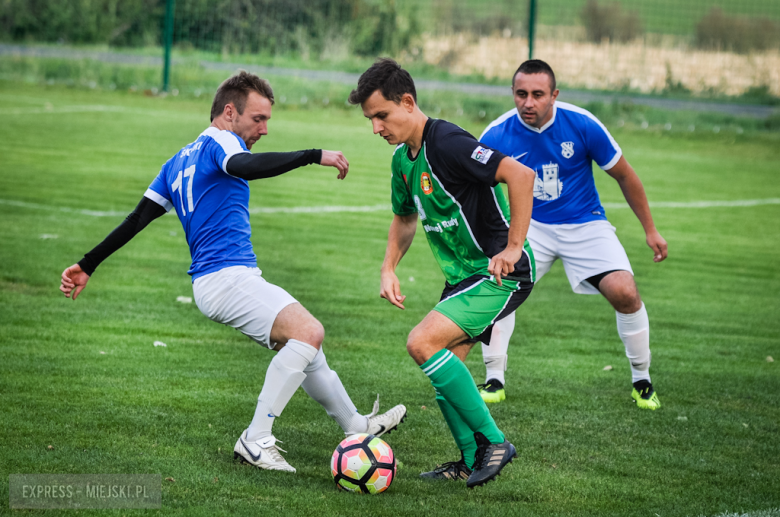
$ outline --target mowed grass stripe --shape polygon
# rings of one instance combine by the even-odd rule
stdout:
[[[453,515],[716,515],[728,512],[768,512],[780,505],[778,365],[765,358],[779,358],[780,208],[772,203],[739,210],[720,206],[706,210],[656,209],[654,220],[670,246],[670,259],[655,265],[638,222],[629,210],[607,209],[629,256],[652,322],[653,378],[665,407],[654,413],[637,411],[630,399],[630,376],[611,310],[602,298],[573,295],[559,263],[541,280],[520,312],[510,351],[507,402],[490,407],[496,420],[521,453],[496,483],[468,492],[462,484],[428,484],[417,479],[419,472],[458,457],[428,382],[404,351],[407,333],[437,301],[444,282],[420,230],[398,271],[408,310],[396,310],[378,297],[378,276],[391,212],[252,214],[253,242],[264,277],[290,291],[326,326],[325,352],[361,411],[368,412],[378,392],[384,408],[401,401],[409,407],[408,422],[387,438],[403,465],[389,492],[373,499],[335,492],[328,469],[329,456],[342,437],[338,428],[303,392],[296,394],[274,428],[298,473],[290,477],[240,466],[232,461],[232,445],[249,420],[271,355],[234,330],[208,321],[193,304],[176,303],[176,296],[191,296],[188,249],[175,217],[160,218],[100,267],[76,303],[57,292],[60,272],[102,239],[140,198],[162,162],[206,127],[208,104],[101,93],[95,102],[178,112],[181,117],[151,117],[130,113],[82,113],[62,120],[53,131],[44,117],[19,118],[0,128],[0,188],[3,198],[48,206],[122,213],[116,217],[86,217],[0,204],[0,293],[0,408],[4,416],[0,472],[157,473],[176,479],[162,487],[165,515],[257,515],[273,511],[296,515]],[[311,166],[273,180],[251,182],[253,207],[371,206],[389,203],[389,146],[373,135],[359,112],[275,110],[270,133],[257,151],[320,147],[343,150],[352,163],[349,178],[339,183],[328,170]],[[652,201],[780,199],[775,170],[780,150],[760,139],[672,139],[659,135],[616,130],[615,137],[642,178]],[[83,92],[2,84],[3,93],[38,95],[57,105],[84,103]],[[605,204],[622,202],[616,183],[596,170],[597,184]],[[477,351],[466,362],[479,383],[484,371]],[[461,121],[474,134],[481,130]]]
[[[282,207],[249,207],[249,214],[315,214],[353,212],[361,213],[366,212],[390,211],[393,207],[388,204],[365,206],[304,206]],[[770,198],[768,199],[740,200],[722,201],[695,201],[686,203],[680,202],[651,202],[650,206],[654,208],[709,208],[732,207],[747,207],[771,204],[780,204],[780,198]],[[56,211],[94,217],[114,217],[125,215],[125,212],[92,210],[86,209],[75,209],[67,207],[58,207],[5,199],[0,199],[0,204],[36,210]],[[619,209],[630,208],[627,204],[606,203],[604,208],[613,209]],[[168,212],[168,215],[175,215],[174,212]]]

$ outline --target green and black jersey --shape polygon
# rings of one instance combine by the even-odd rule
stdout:
[[[499,163],[506,155],[481,144],[470,134],[461,128],[444,120],[428,119],[424,128],[421,151],[413,159],[406,144],[399,145],[395,150],[392,161],[392,204],[394,213],[401,216],[418,213],[433,253],[449,284],[454,285],[473,275],[490,275],[487,269],[491,257],[506,249],[510,217],[507,200],[495,177]],[[527,239],[524,244],[524,255],[515,267],[512,277],[534,282],[533,254]]]

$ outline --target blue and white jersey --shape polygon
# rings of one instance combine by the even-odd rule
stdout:
[[[192,143],[186,146],[164,164],[160,172],[144,195],[167,210],[175,208],[183,227],[192,257],[192,265],[188,272],[194,280],[200,276],[232,266],[257,267],[257,262],[250,239],[251,231],[248,208],[249,188],[247,181],[230,175],[226,171],[227,162],[234,155],[248,151],[243,140],[232,132],[209,127]]]
[[[553,106],[553,114],[551,120],[541,128],[532,127],[521,119],[516,109],[512,109],[491,123],[485,130],[479,140],[487,146],[499,150],[535,171],[533,219],[545,224],[575,224],[607,219],[595,186],[591,162],[595,161],[602,169],[608,170],[615,166],[623,152],[603,124],[588,111],[567,103],[556,101]]]

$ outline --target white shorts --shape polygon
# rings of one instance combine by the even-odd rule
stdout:
[[[580,294],[601,294],[586,279],[607,271],[624,270],[633,274],[627,255],[616,235],[614,227],[607,221],[602,220],[579,224],[567,224],[555,225],[540,223],[532,219],[527,236],[535,257],[537,276],[537,282],[549,270],[556,259],[561,258],[569,281],[573,291]]]
[[[212,320],[235,328],[262,345],[273,348],[270,337],[273,324],[280,311],[288,305],[298,301],[282,288],[268,282],[262,278],[260,269],[243,266],[233,266],[197,278],[193,284],[194,299],[201,312]]]

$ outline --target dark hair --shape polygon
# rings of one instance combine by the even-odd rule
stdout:
[[[223,113],[225,106],[230,103],[234,105],[239,114],[243,114],[249,92],[254,91],[269,100],[273,106],[274,102],[273,91],[268,81],[248,72],[241,70],[238,74],[229,78],[222,83],[215,94],[211,110],[211,121]]]
[[[384,98],[399,104],[404,94],[409,93],[417,103],[416,90],[412,76],[391,58],[380,58],[360,76],[357,87],[349,95],[348,102],[354,105],[364,103],[375,91],[379,90]]]
[[[551,93],[556,90],[556,80],[555,75],[551,67],[545,62],[541,60],[527,60],[520,65],[513,76],[512,81],[512,86],[514,89],[514,82],[518,73],[529,74],[538,74],[543,73],[549,76],[551,84]]]

